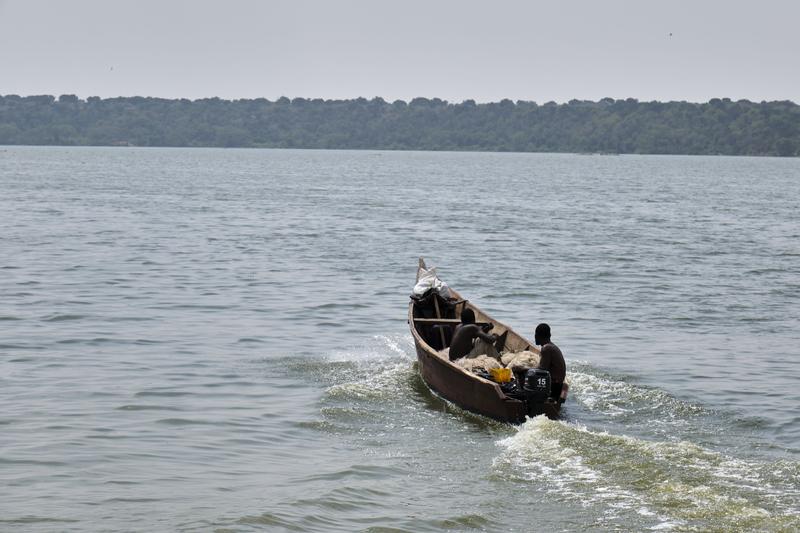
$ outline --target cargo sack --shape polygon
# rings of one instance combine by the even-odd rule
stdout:
[[[445,282],[440,280],[437,275],[436,267],[432,267],[429,269],[420,269],[420,274],[417,282],[412,291],[412,295],[421,296],[431,289],[433,289],[443,297],[447,299],[450,295],[449,289]]]

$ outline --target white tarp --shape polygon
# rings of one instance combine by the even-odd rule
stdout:
[[[432,288],[436,289],[439,294],[444,297],[449,297],[449,290],[446,284],[438,278],[435,266],[428,269],[420,269],[420,273],[419,278],[412,292],[416,296],[420,296]]]

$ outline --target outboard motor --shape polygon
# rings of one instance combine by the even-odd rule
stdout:
[[[523,389],[527,405],[528,415],[533,417],[544,413],[544,405],[551,394],[551,377],[549,371],[540,369],[530,369],[526,372]]]

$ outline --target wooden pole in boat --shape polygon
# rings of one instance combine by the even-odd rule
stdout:
[[[442,318],[438,301],[438,295],[434,294],[433,296],[436,315],[436,318]],[[442,325],[437,328],[439,329],[440,337],[442,345],[442,349],[446,348],[446,343],[444,331]]]
[[[416,277],[418,282],[419,280],[420,271],[427,268],[423,257],[419,257],[418,268]],[[440,319],[442,318],[438,301],[437,295],[435,293],[433,296],[436,315],[436,318]],[[441,342],[442,344],[442,349],[446,348],[446,342],[444,333],[442,328],[440,325],[439,329]]]

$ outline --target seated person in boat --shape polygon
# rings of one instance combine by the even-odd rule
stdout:
[[[465,309],[461,314],[461,323],[457,325],[453,335],[449,350],[449,359],[452,361],[467,356],[475,356],[484,354],[497,358],[499,355],[494,347],[497,336],[484,332],[482,328],[475,323],[475,313],[470,309]]]
[[[551,396],[557,400],[560,396],[565,378],[566,370],[564,357],[561,351],[551,340],[551,331],[549,325],[545,323],[540,323],[535,330],[535,343],[540,346],[540,360],[537,368],[549,371],[551,376]]]

